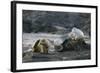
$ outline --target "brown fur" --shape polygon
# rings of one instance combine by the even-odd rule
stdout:
[[[48,45],[45,39],[41,39],[43,40],[37,40],[35,44],[32,49],[33,49],[33,52],[42,53],[48,53]]]

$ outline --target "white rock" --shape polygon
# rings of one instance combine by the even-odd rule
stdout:
[[[48,53],[54,53],[55,52],[54,41],[52,41],[48,39],[47,38],[46,42],[48,45]]]
[[[75,27],[74,27],[70,33],[68,34],[69,38],[75,39],[84,38],[84,33],[79,29]]]

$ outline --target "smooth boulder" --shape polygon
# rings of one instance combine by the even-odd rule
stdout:
[[[83,31],[75,27],[73,27],[72,30],[68,35],[69,38],[74,39],[83,39],[84,37],[84,33],[82,32]]]

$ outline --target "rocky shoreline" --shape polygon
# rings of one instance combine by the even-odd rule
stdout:
[[[74,60],[84,60],[91,59],[91,57],[90,53],[91,55],[90,50],[85,50],[83,51],[72,51],[60,52],[53,54],[47,54],[33,53],[32,55],[24,57],[23,59],[23,63],[34,62],[42,62],[55,61],[66,61],[71,60],[69,61]]]

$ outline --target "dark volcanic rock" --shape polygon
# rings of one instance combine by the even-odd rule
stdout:
[[[62,43],[63,49],[61,52],[64,51],[69,51],[76,50],[77,51],[81,50],[85,50],[88,49],[86,50],[90,49],[90,45],[85,43],[86,42],[82,39],[73,40],[71,39],[67,39]]]
[[[24,56],[23,60],[23,63],[32,62],[42,62],[55,61],[59,61],[72,60],[82,60],[91,59],[91,57],[90,50],[86,50],[82,51],[68,51],[60,52],[53,54],[46,54],[36,53],[32,53],[34,54],[30,57],[26,58]]]
[[[54,33],[59,33],[57,32],[61,30],[58,29],[54,27],[57,26],[66,28],[67,31],[65,33],[70,31],[72,28],[72,27],[76,27],[82,30],[84,33],[89,34],[90,34],[91,30],[90,32],[91,28],[90,29],[91,25],[90,27],[91,21],[91,14],[89,13],[84,13],[68,12],[63,12],[47,11],[41,11],[27,10],[23,10],[23,32],[29,33],[32,32],[38,33],[39,32]],[[61,33],[65,32],[63,31],[64,32],[59,32]]]

